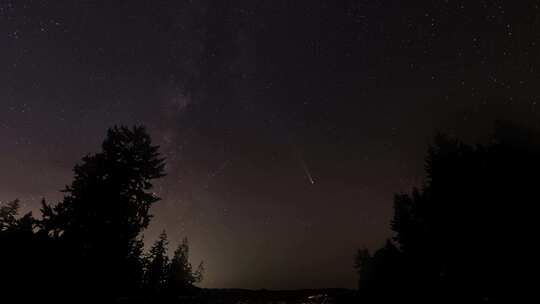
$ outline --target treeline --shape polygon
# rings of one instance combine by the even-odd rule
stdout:
[[[471,145],[444,134],[438,134],[429,148],[425,161],[425,180],[421,187],[412,189],[409,193],[397,193],[394,198],[394,213],[391,225],[394,236],[381,248],[372,253],[366,249],[358,250],[355,266],[359,276],[359,289],[363,301],[369,303],[389,303],[393,301],[421,303],[513,303],[532,295],[532,275],[537,253],[536,240],[537,206],[540,202],[540,133],[537,128],[526,128],[507,122],[498,122],[494,132],[487,143]]]
[[[160,199],[152,191],[152,181],[164,176],[164,160],[144,128],[138,126],[133,128],[115,127],[108,130],[101,152],[86,156],[74,167],[74,181],[64,189],[64,199],[52,206],[43,200],[39,218],[29,214],[18,216],[19,201],[3,204],[0,209],[0,302],[11,303],[27,302],[32,300],[83,303],[98,303],[111,302],[130,297],[172,297],[188,294],[195,289],[194,285],[202,280],[202,264],[194,270],[189,261],[189,248],[186,238],[176,249],[171,259],[168,254],[166,233],[162,233],[149,252],[145,252],[141,233],[151,222],[150,207]]]
[[[540,201],[540,131],[536,128],[526,128],[507,122],[499,122],[487,143],[472,145],[443,134],[437,135],[429,148],[425,161],[425,179],[422,186],[394,195],[394,213],[391,224],[394,235],[384,246],[374,252],[364,249],[358,251],[355,264],[359,277],[360,300],[365,303],[413,302],[418,303],[506,303],[517,302],[532,294],[537,253],[536,242],[537,205]],[[52,206],[43,200],[39,218],[31,214],[19,215],[19,201],[0,205],[0,303],[45,302],[103,303],[140,300],[152,303],[162,299],[172,299],[193,294],[198,289],[194,286],[202,280],[203,266],[194,269],[189,261],[189,245],[185,238],[170,256],[166,232],[162,233],[151,248],[145,252],[141,234],[152,220],[148,209],[160,199],[152,192],[152,182],[164,176],[164,160],[143,127],[116,127],[109,130],[99,153],[85,156],[74,168],[74,181],[64,189],[64,199]]]

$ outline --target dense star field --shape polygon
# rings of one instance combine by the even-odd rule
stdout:
[[[536,124],[540,99],[540,36],[535,33],[540,26],[539,1],[413,1],[293,1],[186,1],[78,1],[0,0],[0,202],[20,198],[24,211],[37,210],[42,196],[52,203],[61,199],[64,186],[73,178],[72,168],[83,156],[97,150],[109,126],[145,124],[167,161],[165,178],[159,182],[156,193],[164,199],[151,209],[155,219],[144,235],[151,241],[165,228],[173,245],[189,236],[193,260],[204,260],[207,269],[202,287],[283,288],[356,287],[353,259],[357,247],[379,248],[389,235],[393,193],[408,190],[422,181],[424,152],[436,129],[470,140],[481,141],[498,117]]]

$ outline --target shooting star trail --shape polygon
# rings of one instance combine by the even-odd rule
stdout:
[[[306,174],[306,176],[312,185],[316,183],[315,182],[307,165],[304,159],[300,156],[299,159],[305,174]]]
[[[294,157],[298,158],[304,173],[310,183],[313,185],[315,184],[315,181],[307,164],[301,153],[300,149],[291,140],[290,143]]]

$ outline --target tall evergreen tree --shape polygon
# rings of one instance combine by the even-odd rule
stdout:
[[[540,169],[540,132],[536,129],[525,128],[506,122],[499,122],[492,137],[487,144],[469,145],[449,136],[438,134],[429,148],[425,162],[426,178],[420,189],[415,188],[409,193],[395,194],[392,228],[395,233],[394,240],[398,246],[397,250],[385,250],[387,254],[372,258],[372,277],[382,279],[383,285],[390,286],[397,274],[388,275],[387,269],[402,269],[402,282],[393,289],[399,292],[410,291],[408,301],[449,303],[462,302],[485,302],[492,303],[507,302],[533,290],[520,272],[531,267],[538,251],[528,244],[534,237],[535,204],[540,198],[538,191],[538,173]],[[398,259],[382,259],[383,256],[394,256]],[[501,243],[511,249],[501,250]],[[391,267],[392,260],[399,262]]]
[[[126,294],[135,288],[131,275],[141,272],[133,267],[139,267],[136,260],[140,258],[141,244],[138,238],[140,232],[148,226],[151,216],[148,209],[160,199],[151,191],[153,180],[164,176],[164,159],[160,157],[157,146],[152,145],[150,137],[143,126],[137,126],[132,128],[116,127],[109,129],[102,145],[102,151],[92,155],[85,156],[80,164],[76,165],[74,169],[75,176],[73,182],[65,188],[63,201],[53,207],[43,204],[41,226],[46,234],[58,240],[70,253],[72,262],[80,266],[75,275],[81,286],[85,286],[88,293],[96,293],[89,290],[96,289],[104,293],[113,295]]]
[[[164,230],[160,235],[158,239],[151,248],[146,259],[147,261],[145,269],[144,282],[146,291],[154,294],[158,294],[164,291],[166,284],[169,271],[169,259],[167,253],[167,248],[168,244],[167,235]]]
[[[189,246],[188,239],[184,238],[175,251],[170,265],[167,282],[169,291],[173,293],[177,293],[188,290],[193,288],[195,284],[200,283],[203,278],[204,267],[202,261],[198,266],[196,270],[193,270],[192,266],[189,260]]]

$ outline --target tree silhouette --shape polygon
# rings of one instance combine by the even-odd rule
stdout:
[[[4,204],[0,204],[0,236],[7,238],[12,238],[17,235],[24,234],[32,235],[33,233],[35,222],[31,212],[28,213],[21,217],[19,217],[19,213],[20,205],[19,200],[15,200]]]
[[[24,286],[27,284],[35,285],[37,292],[39,287],[37,284],[40,280],[38,276],[33,275],[35,270],[39,270],[37,260],[33,258],[34,251],[38,240],[34,233],[35,221],[30,212],[21,217],[19,214],[20,205],[18,200],[3,204],[0,204],[0,282],[1,298],[7,301],[14,300],[18,293],[22,291]]]
[[[202,264],[194,272],[189,261],[189,246],[186,238],[178,247],[171,262],[167,254],[167,234],[163,232],[148,253],[144,255],[144,244],[140,235],[150,222],[149,208],[160,199],[151,191],[153,180],[164,176],[164,159],[160,157],[157,146],[152,145],[150,137],[143,127],[138,126],[133,128],[117,127],[109,129],[100,152],[86,156],[74,168],[75,177],[72,183],[65,188],[63,200],[54,206],[42,199],[41,219],[33,219],[31,212],[21,217],[18,213],[20,205],[18,199],[0,206],[0,301],[20,302],[23,298],[28,301],[50,301],[56,303],[104,303],[146,294],[156,300],[166,295],[178,295],[193,289],[195,284],[202,280]]]
[[[188,239],[184,238],[175,251],[170,264],[167,282],[169,291],[174,294],[178,294],[180,292],[185,292],[193,288],[195,284],[200,283],[203,278],[204,267],[202,261],[198,266],[196,270],[192,270],[192,266],[189,260],[189,248]]]
[[[189,246],[187,238],[184,238],[175,251],[171,260],[168,256],[168,244],[167,235],[164,230],[150,249],[145,259],[146,263],[144,277],[144,285],[146,294],[161,297],[171,297],[189,294],[196,290],[194,285],[202,281],[203,271],[204,271],[202,261],[194,272],[192,266],[189,260]]]
[[[370,302],[376,302],[385,303],[402,299],[407,291],[403,285],[404,275],[404,268],[403,257],[401,253],[394,243],[388,240],[384,246],[371,255],[367,249],[358,250],[355,260],[355,267],[359,278],[358,287],[364,298]]]
[[[533,237],[535,205],[539,198],[537,173],[540,169],[540,132],[531,128],[524,128],[508,122],[498,122],[488,144],[469,145],[447,135],[438,134],[429,148],[425,164],[426,178],[421,188],[413,188],[411,192],[396,194],[394,200],[394,214],[391,227],[395,234],[393,240],[397,246],[396,262],[392,269],[400,269],[403,275],[400,284],[394,287],[395,292],[405,294],[400,298],[422,302],[473,302],[491,303],[508,301],[524,293],[527,285],[518,271],[529,268],[535,252],[528,244]],[[369,269],[369,275],[361,280],[361,286],[383,285],[392,286],[395,278],[401,275],[386,274],[391,262],[383,262],[374,257],[370,259],[364,256],[361,276]]]
[[[5,231],[10,230],[17,226],[17,216],[19,208],[19,200],[15,200],[10,202],[0,205],[0,233]]]
[[[80,164],[76,165],[74,169],[75,176],[73,182],[64,189],[65,195],[63,201],[52,207],[43,202],[41,226],[42,232],[50,237],[69,252],[67,259],[78,267],[77,273],[69,272],[76,280],[81,293],[96,294],[96,289],[102,295],[116,296],[131,293],[139,287],[142,273],[141,260],[142,242],[139,238],[139,233],[148,226],[151,216],[148,208],[160,199],[150,191],[152,187],[151,181],[164,176],[164,160],[159,156],[158,147],[151,144],[151,140],[144,127],[138,126],[132,128],[116,127],[109,129],[102,145],[102,151],[92,155],[85,156]]]
[[[167,248],[168,242],[166,232],[163,231],[156,242],[152,246],[146,259],[147,260],[144,278],[144,283],[147,291],[153,294],[158,294],[164,291],[167,280],[167,275],[169,272],[169,259],[167,255]]]

